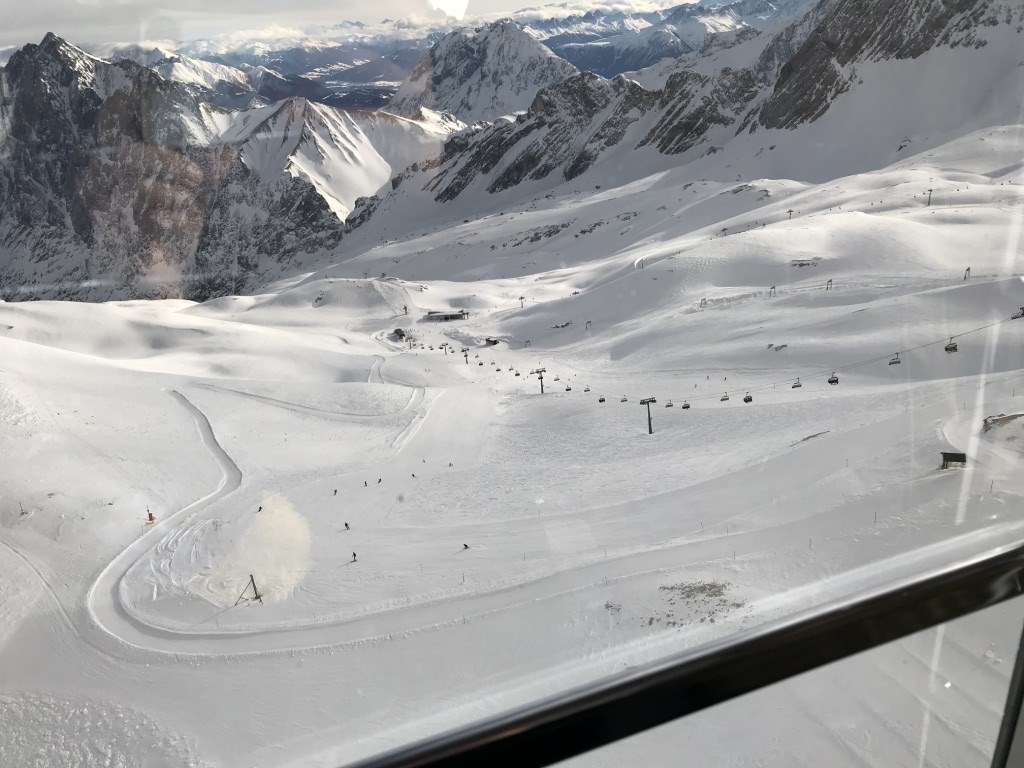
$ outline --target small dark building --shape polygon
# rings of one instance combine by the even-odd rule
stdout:
[[[951,452],[941,451],[942,461],[941,469],[946,469],[954,465],[961,465],[966,466],[967,462],[966,454],[961,452]]]
[[[458,320],[463,320],[469,318],[469,313],[467,310],[449,311],[438,311],[428,311],[426,319],[437,322],[451,321]]]

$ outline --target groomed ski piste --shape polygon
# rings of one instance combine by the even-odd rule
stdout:
[[[1020,244],[1023,185],[1017,127],[985,130],[881,170],[823,182],[681,180],[674,171],[584,194],[570,184],[533,204],[380,244],[360,257],[248,296],[209,301],[0,304],[0,444],[5,468],[0,516],[0,765],[336,766],[615,673],[762,622],[1010,543],[1024,535],[1024,328]],[[1019,607],[1009,605],[891,645],[574,761],[580,765],[651,764],[717,766],[988,765],[1020,627]],[[940,451],[966,451],[967,467],[940,470]],[[464,310],[468,319],[435,323],[428,312]],[[640,400],[652,397],[652,435]]]

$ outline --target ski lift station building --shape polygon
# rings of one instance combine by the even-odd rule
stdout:
[[[442,322],[467,319],[469,316],[469,311],[462,309],[461,310],[449,311],[436,310],[427,312],[426,319],[430,321],[438,322]]]

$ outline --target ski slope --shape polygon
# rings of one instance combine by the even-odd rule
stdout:
[[[687,180],[679,170],[586,194],[569,184],[540,200],[442,229],[420,221],[328,268],[279,283],[263,294],[210,301],[0,304],[0,444],[7,468],[0,506],[0,721],[0,762],[13,765],[338,765],[861,589],[1020,539],[1024,483],[1024,319],[1009,319],[1024,303],[1020,241],[1021,181],[1012,128],[987,130],[884,169],[823,182]],[[683,749],[691,765],[986,765],[1021,623],[1009,606],[872,652],[576,761],[579,765],[676,764]],[[938,470],[942,450],[967,451],[967,469]],[[426,313],[465,308],[469,319],[437,324]],[[648,435],[643,397],[656,397]],[[252,575],[263,603],[244,599]]]

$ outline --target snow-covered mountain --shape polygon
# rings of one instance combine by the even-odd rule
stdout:
[[[406,165],[434,156],[452,125],[419,123],[385,114],[346,113],[298,99],[246,111],[227,111],[204,101],[193,87],[164,79],[150,69],[127,60],[111,63],[85,53],[51,34],[39,45],[30,45],[15,53],[0,74],[0,281],[6,296],[82,298],[176,295],[204,297],[261,284],[336,245],[344,231],[343,218],[359,196],[370,194]]]
[[[712,46],[726,47],[748,36],[732,34],[743,31],[750,33],[773,28],[800,16],[814,4],[814,0],[734,0],[730,2],[687,3],[655,11],[632,12],[596,9],[583,14],[552,18],[544,18],[542,9],[521,12],[514,17],[529,33],[582,70],[592,71],[607,77],[651,66],[663,61]]]
[[[104,45],[91,47],[90,52],[107,60],[129,59],[152,69],[165,78],[194,86],[202,90],[205,99],[232,109],[263,105],[286,98],[300,97],[334,106],[357,108],[376,108],[384,105],[420,60],[429,44],[420,38],[352,35],[353,39],[340,41],[324,40],[236,43],[236,47],[224,49],[204,40],[175,45]]]
[[[694,163],[695,172],[722,174],[729,168],[757,168],[759,173],[819,179],[838,172],[852,172],[893,162],[906,147],[933,146],[965,130],[1015,121],[1024,98],[1018,65],[1024,7],[1008,0],[976,0],[969,8],[904,0],[828,0],[774,35],[759,35],[740,42],[745,65],[679,69],[669,74],[662,87],[651,91],[630,80],[580,75],[541,90],[525,115],[450,138],[440,164],[406,180],[381,209],[400,210],[402,197],[426,194],[443,204],[463,197],[481,211],[517,195],[530,195],[595,169],[593,181],[629,179],[672,165]],[[928,109],[905,110],[902,106],[920,99],[926,93]],[[876,104],[886,104],[889,111],[873,112]],[[829,114],[828,129],[816,127]],[[859,126],[851,137],[848,125]]]
[[[527,108],[540,88],[562,81],[578,72],[576,68],[556,55],[508,18],[476,29],[465,28],[454,31],[432,46],[410,77],[399,87],[388,109],[398,114],[415,115],[420,107],[449,112],[468,123],[492,119]]]
[[[566,43],[557,47],[558,54],[582,70],[593,72],[608,77],[627,71],[643,69],[667,59],[674,59],[693,50],[674,30],[658,26],[652,26],[645,29],[627,32],[611,37],[592,42]]]

